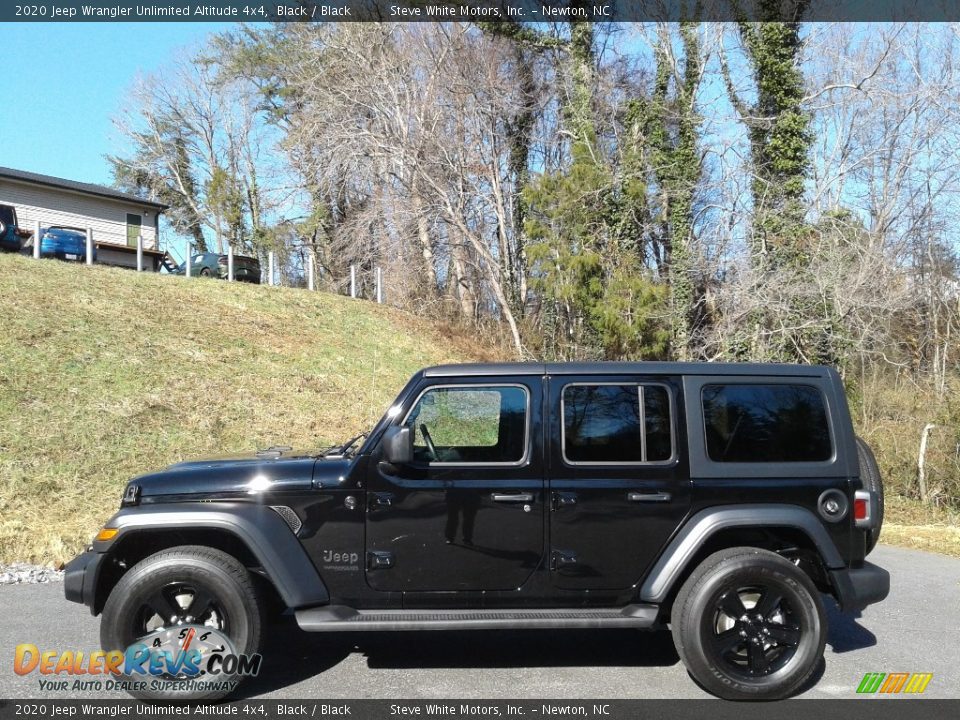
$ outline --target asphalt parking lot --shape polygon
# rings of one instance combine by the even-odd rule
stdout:
[[[708,696],[689,677],[676,655],[669,632],[609,631],[531,631],[338,634],[303,634],[292,622],[269,627],[262,674],[241,687],[239,697],[290,698],[506,698],[527,699],[550,698],[702,698]],[[960,645],[956,642],[960,621],[960,560],[901,548],[879,546],[870,559],[892,572],[891,597],[859,615],[842,615],[830,605],[830,629],[824,664],[801,698],[852,698],[865,672],[932,672],[934,676],[924,695],[936,698],[960,698]],[[0,586],[0,698],[125,697],[119,693],[107,695],[81,692],[47,694],[39,689],[38,675],[16,676],[11,667],[16,644],[34,643],[42,650],[97,650],[99,621],[85,607],[64,601],[61,583]]]

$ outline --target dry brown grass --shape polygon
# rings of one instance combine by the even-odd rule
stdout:
[[[923,550],[960,557],[960,513],[930,506],[914,501],[894,496],[887,498],[884,524],[881,534],[881,543]]]
[[[455,330],[386,307],[329,294],[177,278],[98,267],[89,268],[4,255],[0,263],[0,562],[15,560],[59,564],[76,553],[117,506],[122,487],[129,477],[191,456],[248,450],[276,443],[318,448],[372,425],[413,372],[427,364],[496,358],[498,350],[484,350]]]

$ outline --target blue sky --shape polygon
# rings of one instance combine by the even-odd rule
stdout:
[[[138,74],[147,74],[170,62],[179,48],[198,46],[208,34],[228,28],[228,23],[9,23],[4,28],[4,46],[0,59],[5,88],[6,105],[0,116],[0,165],[80,181],[111,184],[111,178],[105,154],[117,152],[122,146],[110,120],[123,106],[125,94]]]

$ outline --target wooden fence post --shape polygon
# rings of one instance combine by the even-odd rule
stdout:
[[[34,221],[34,234],[33,255],[34,259],[39,259],[40,255],[41,233],[41,225],[39,220]]]
[[[355,299],[357,295],[356,294],[356,270],[355,266],[351,264],[350,267],[350,297]]]
[[[275,282],[275,255],[274,251],[269,251],[268,256],[268,280],[267,284],[270,286],[274,286]]]
[[[376,283],[376,302],[380,305],[383,301],[382,273],[382,269],[378,266],[375,271]]]
[[[137,239],[137,272],[143,272],[143,236],[138,234]]]
[[[936,425],[927,423],[924,427],[921,436],[918,458],[918,486],[921,502],[925,504],[928,499],[928,493],[926,481],[925,464],[928,439],[931,431],[936,428]]]
[[[315,288],[315,272],[314,253],[312,249],[308,249],[307,253],[308,271],[308,290],[312,292]]]
[[[192,253],[189,241],[186,246],[185,273],[186,277],[189,278],[192,276]]]
[[[228,281],[233,282],[234,280],[234,255],[233,251],[232,244],[228,244]]]
[[[88,227],[86,231],[86,264],[91,267],[93,263],[93,229]]]

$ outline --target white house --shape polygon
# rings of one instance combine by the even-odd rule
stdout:
[[[169,206],[103,186],[73,181],[4,167],[0,167],[0,203],[16,207],[19,226],[27,230],[35,230],[38,223],[41,228],[53,226],[69,227],[84,230],[91,229],[99,263],[135,268],[137,263],[137,236],[143,237],[143,253],[145,270],[159,271],[165,252],[160,249],[159,216]]]

